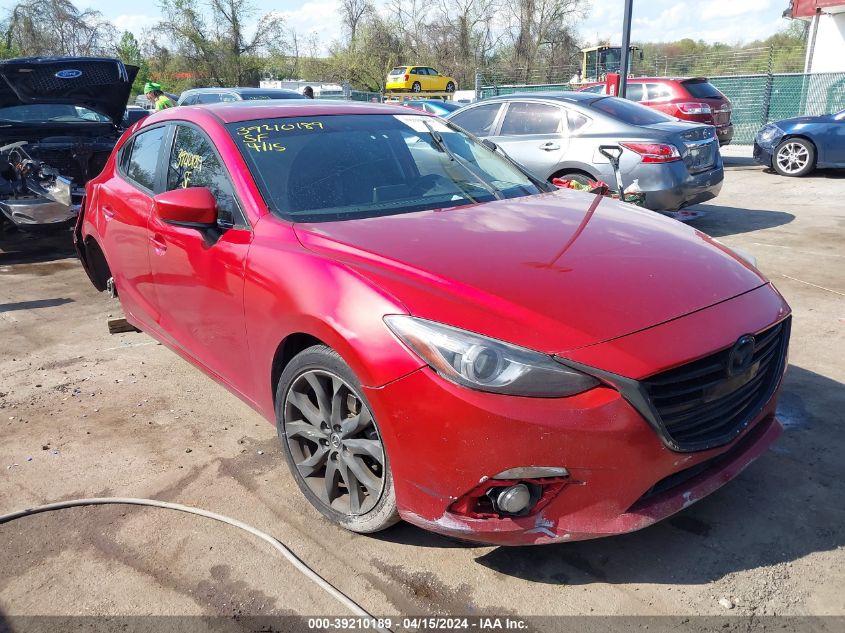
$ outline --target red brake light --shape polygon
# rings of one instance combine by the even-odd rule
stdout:
[[[679,151],[674,145],[655,143],[619,143],[624,147],[640,155],[642,163],[666,163],[678,160],[681,158]]]
[[[409,79],[409,74],[405,74],[404,77],[404,81],[406,81],[406,83]]]
[[[686,114],[711,114],[711,109],[709,105],[705,103],[695,102],[682,102],[682,103],[675,104],[680,111]]]

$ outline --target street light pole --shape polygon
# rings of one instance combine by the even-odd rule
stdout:
[[[623,23],[623,29],[621,47],[621,61],[620,74],[619,97],[625,98],[627,91],[627,80],[630,61],[630,40],[633,0],[625,0]]]

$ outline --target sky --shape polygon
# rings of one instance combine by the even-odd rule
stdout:
[[[742,43],[764,38],[785,27],[789,22],[780,16],[788,4],[788,0],[735,0],[728,2],[709,0],[634,0],[632,39],[642,41],[671,41],[685,38],[702,39],[709,42]],[[336,16],[336,0],[254,0],[260,12],[278,11],[286,17],[289,26],[295,26],[298,32],[304,34],[316,32],[324,46],[341,35],[339,21]],[[157,0],[143,0],[130,2],[117,0],[76,0],[78,6],[87,6],[99,10],[121,30],[129,30],[139,34],[146,27],[154,26],[158,18]],[[620,43],[624,0],[591,0],[592,4],[587,16],[578,26],[583,41],[593,43],[598,39]],[[376,5],[383,4],[385,0],[375,0]]]

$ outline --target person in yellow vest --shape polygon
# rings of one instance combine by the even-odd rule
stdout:
[[[170,98],[165,95],[161,89],[161,85],[152,81],[145,83],[144,90],[145,95],[152,104],[154,104],[154,109],[158,111],[173,107],[175,107],[175,103]]]

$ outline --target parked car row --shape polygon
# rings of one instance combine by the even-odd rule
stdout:
[[[714,198],[720,191],[723,179],[723,166],[714,126],[686,122],[626,100],[583,92],[549,92],[516,94],[486,99],[458,110],[447,116],[448,120],[477,136],[493,143],[516,161],[546,181],[558,178],[583,182],[600,180],[616,183],[612,164],[598,149],[607,144],[621,147],[620,167],[623,184],[626,188],[636,183],[638,191],[645,195],[645,207],[656,210],[674,210]]]

